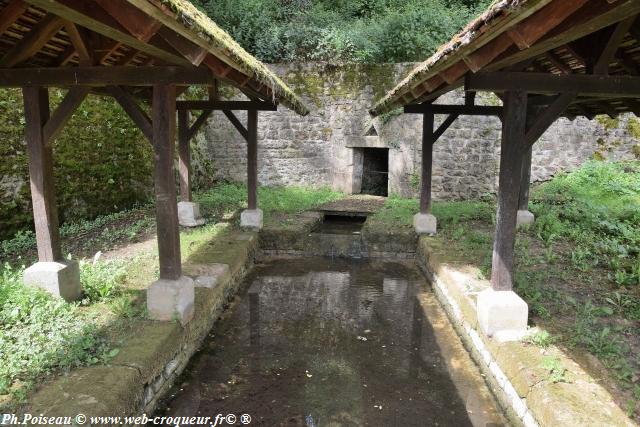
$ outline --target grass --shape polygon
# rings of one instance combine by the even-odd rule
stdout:
[[[536,215],[535,225],[519,231],[516,244],[516,269],[514,277],[514,289],[529,305],[531,322],[544,330],[530,338],[529,343],[543,347],[558,345],[582,361],[587,353],[597,359],[606,370],[618,401],[640,420],[640,338],[637,333],[640,317],[640,162],[602,162],[592,161],[573,172],[561,175],[532,189],[530,208]],[[439,231],[437,237],[453,258],[463,254],[465,261],[480,267],[482,278],[490,277],[495,210],[495,200],[434,203],[433,212],[437,217]],[[399,201],[390,199],[382,214],[387,220],[403,226],[409,223],[412,215],[417,209],[417,201]],[[549,361],[549,378],[554,381],[565,381],[565,370]]]

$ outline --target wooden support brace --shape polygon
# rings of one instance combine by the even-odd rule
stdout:
[[[522,170],[523,152],[522,148],[525,134],[525,128],[527,105],[527,93],[520,91],[506,93],[501,146],[498,203],[493,251],[491,283],[494,290],[499,291],[512,291],[515,240],[516,236],[516,220],[519,198],[519,193]]]
[[[245,140],[246,141],[248,141],[249,137],[249,135],[248,131],[231,111],[227,110],[223,110],[224,115],[227,117],[232,124]]]
[[[151,120],[145,112],[140,107],[132,96],[122,88],[117,86],[111,86],[107,88],[107,90],[121,106],[124,110],[147,138],[149,142],[153,143],[154,139]]]
[[[434,144],[459,116],[460,115],[454,114],[452,114],[448,116],[438,128],[435,132],[433,138],[433,140]]]
[[[46,144],[51,144],[79,106],[87,96],[90,90],[90,87],[72,87],[65,96],[63,100],[52,115],[45,125],[43,130],[44,134],[44,139]]]
[[[248,134],[247,143],[247,176],[248,198],[248,209],[253,210],[257,209],[257,148],[257,134],[258,110],[248,110],[247,130]]]
[[[39,262],[54,262],[62,259],[59,237],[57,209],[55,199],[55,191],[53,170],[52,147],[47,145],[44,133],[44,127],[49,117],[49,101],[47,89],[40,87],[24,87],[23,92],[26,129],[25,134],[29,159],[29,169],[32,203]]]
[[[558,118],[574,100],[577,95],[574,93],[564,93],[557,96],[555,100],[537,116],[531,125],[525,132],[523,151],[529,149]]]
[[[156,209],[157,237],[159,253],[160,279],[177,280],[182,275],[181,264],[180,242],[176,192],[173,164],[174,152],[176,106],[176,89],[174,85],[156,85],[153,89],[152,121],[153,125],[153,142],[155,154],[155,164],[154,183],[156,199]]]

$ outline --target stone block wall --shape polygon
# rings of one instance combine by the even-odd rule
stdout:
[[[283,107],[277,112],[261,112],[259,116],[259,182],[263,185],[327,186],[350,193],[359,193],[362,169],[362,148],[389,148],[389,192],[407,196],[415,196],[419,187],[422,121],[420,115],[390,114],[372,121],[367,110],[416,64],[347,65],[343,66],[310,63],[301,64],[272,65],[273,70],[303,98],[312,111],[307,117],[301,117]],[[434,146],[433,193],[435,199],[448,200],[476,198],[496,191],[499,162],[500,120],[495,117],[460,117]],[[546,181],[559,172],[573,169],[592,158],[630,159],[638,156],[640,149],[640,121],[632,115],[616,120],[601,118],[593,120],[579,118],[573,121],[561,119],[534,145],[532,181]],[[214,178],[242,182],[246,180],[246,144],[223,114],[217,111],[209,120],[203,136],[197,139],[198,152],[213,164]],[[459,91],[443,96],[437,103],[463,103],[463,94]],[[493,94],[478,97],[480,104],[499,105],[499,101]],[[246,114],[238,114],[239,120],[246,122]],[[437,115],[436,126],[445,118]]]

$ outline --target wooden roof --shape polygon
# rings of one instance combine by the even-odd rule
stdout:
[[[466,77],[480,72],[515,71],[528,73],[562,75],[583,75],[638,76],[640,68],[640,21],[637,17],[640,12],[640,0],[499,0],[428,59],[417,67],[374,106],[370,113],[375,116],[409,104],[433,102],[440,95],[463,85]],[[640,100],[628,97],[584,96],[579,93],[563,114],[570,118],[580,115],[592,117],[598,114],[616,115],[626,112],[633,112],[640,116]]]
[[[302,115],[310,112],[297,96],[273,73],[263,64],[248,53],[212,21],[186,0],[0,0],[0,69],[47,69],[65,67],[125,66],[129,67],[172,66],[209,71],[213,80],[223,81],[239,89],[252,99],[280,103]],[[145,89],[130,87],[131,92],[142,95]]]

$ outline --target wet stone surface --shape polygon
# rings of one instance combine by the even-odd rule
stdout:
[[[229,414],[251,414],[251,425],[280,426],[443,426],[500,425],[504,423],[488,391],[459,344],[453,352],[450,345],[458,340],[440,312],[432,316],[420,303],[426,298],[434,299],[423,277],[413,263],[355,261],[310,258],[275,260],[257,266],[247,278],[239,296],[215,327],[178,382],[160,413],[173,416]]]

